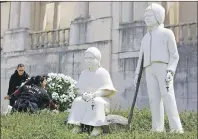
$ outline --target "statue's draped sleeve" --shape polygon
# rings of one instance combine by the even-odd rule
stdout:
[[[89,74],[89,72],[87,72],[83,71],[80,76],[76,86],[79,90],[80,91],[89,91],[88,88],[93,87],[95,91],[102,90],[100,91],[104,91],[104,96],[110,96],[116,93],[117,91],[114,87],[110,76],[108,72],[108,71],[101,67],[93,74]],[[92,84],[92,86],[89,85]]]

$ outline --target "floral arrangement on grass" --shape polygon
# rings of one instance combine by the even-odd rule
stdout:
[[[63,75],[65,74],[53,73],[48,73],[47,83],[47,87],[46,88],[52,99],[59,103],[59,110],[61,111],[65,111],[70,109],[71,107],[71,105],[75,97],[77,96],[76,81],[69,76]]]

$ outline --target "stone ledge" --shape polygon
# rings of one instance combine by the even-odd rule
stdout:
[[[30,31],[30,29],[28,28],[18,28],[16,29],[10,29],[6,30],[5,34],[10,34],[14,32],[15,33],[26,31]]]
[[[111,40],[111,22],[112,18],[110,17],[102,17],[104,18],[99,18],[95,20],[85,19],[80,19],[77,21],[73,21],[71,25],[70,30],[69,44],[71,45],[75,45],[83,43],[90,43],[94,42],[99,41]]]
[[[1,58],[11,57],[20,56],[25,56],[34,55],[40,53],[40,54],[47,53],[57,53],[65,51],[72,51],[81,50],[85,50],[93,45],[103,43],[104,45],[112,43],[111,42],[111,40],[107,40],[103,41],[99,41],[90,43],[79,44],[75,45],[71,45],[67,47],[60,47],[52,48],[36,49],[32,50],[20,51],[10,52],[6,52],[2,53]]]
[[[29,34],[30,30],[27,28],[18,28],[16,29],[10,29],[6,31],[3,37],[3,53],[10,52],[20,51],[24,51],[25,49],[29,49],[29,40],[30,42]]]
[[[128,51],[124,52],[119,52],[118,55],[119,59],[130,58],[138,58],[139,56],[139,51]]]
[[[113,17],[111,16],[105,16],[107,17],[103,17],[92,19],[90,17],[86,18],[77,18],[70,23],[75,24],[83,23],[92,22],[98,20],[110,19]]]

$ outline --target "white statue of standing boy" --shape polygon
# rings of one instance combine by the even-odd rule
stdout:
[[[161,5],[153,3],[145,9],[144,19],[149,31],[143,38],[141,45],[138,62],[135,74],[136,74],[134,82],[135,86],[136,86],[138,76],[142,59],[142,55],[144,57],[144,61],[143,66],[145,70],[146,74],[146,78],[149,100],[152,116],[152,131],[160,132],[164,131],[164,106],[167,113],[169,121],[171,132],[183,133],[183,130],[178,112],[174,93],[173,80],[178,62],[179,60],[179,56],[176,43],[174,34],[170,29],[164,28],[165,10]]]
[[[106,113],[104,112],[108,112],[109,106],[109,96],[115,94],[116,90],[113,85],[111,78],[107,70],[100,66],[101,54],[99,50],[95,47],[89,47],[85,52],[85,63],[87,67],[81,74],[77,83],[78,92],[79,96],[75,98],[72,104],[71,111],[68,118],[68,123],[71,124],[75,125],[72,132],[75,133],[80,133],[81,131],[80,125],[82,124],[87,126],[92,126],[94,127],[92,133],[91,131],[91,136],[96,136],[102,133],[102,131],[101,126],[106,125],[107,125],[106,117]]]

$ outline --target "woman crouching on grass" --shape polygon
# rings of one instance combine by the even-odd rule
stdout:
[[[23,112],[27,112],[28,111],[32,113],[35,113],[37,110],[49,107],[52,109],[57,109],[57,105],[52,101],[45,88],[46,86],[46,76],[35,76],[37,77],[33,77],[30,79],[23,85],[17,90],[12,94],[10,96],[6,96],[5,99],[11,99],[13,96],[17,98],[13,107],[13,111]]]

